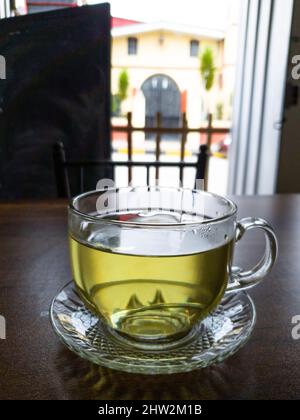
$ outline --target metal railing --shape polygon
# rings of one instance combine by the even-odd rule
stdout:
[[[132,168],[137,167],[146,167],[146,184],[150,186],[150,169],[155,167],[155,180],[159,179],[160,168],[179,168],[179,181],[183,184],[184,168],[195,168],[195,180],[200,179],[204,179],[204,188],[207,189],[208,171],[208,162],[210,155],[210,149],[213,134],[218,133],[227,134],[230,130],[227,128],[214,128],[212,124],[212,115],[209,116],[207,127],[193,128],[188,127],[186,114],[182,114],[182,126],[174,128],[166,127],[162,126],[162,119],[160,114],[156,114],[156,127],[136,127],[132,125],[132,113],[127,113],[127,125],[112,126],[110,130],[117,132],[125,132],[127,135],[127,156],[128,160],[124,161],[108,160],[97,160],[93,161],[77,160],[68,160],[66,157],[63,143],[59,142],[54,145],[53,150],[54,165],[57,187],[58,197],[70,197],[72,194],[69,177],[69,170],[73,168],[77,170],[78,174],[79,184],[78,192],[85,192],[85,173],[88,168],[101,168],[109,171],[115,180],[115,172],[118,167],[127,167],[129,183],[132,179]],[[132,135],[134,132],[155,133],[155,161],[137,161],[133,160],[133,146]],[[161,161],[161,142],[163,134],[174,134],[181,135],[180,148],[180,160],[176,162]],[[189,133],[193,133],[206,134],[206,140],[205,144],[200,145],[196,160],[192,162],[185,161],[185,157],[187,137]]]
[[[207,127],[192,128],[188,126],[187,118],[185,113],[182,114],[182,123],[181,127],[166,127],[162,126],[162,117],[160,113],[156,114],[156,127],[135,127],[132,123],[132,112],[127,112],[127,125],[112,125],[111,130],[113,132],[119,132],[126,133],[127,137],[127,157],[129,162],[131,162],[133,157],[133,147],[132,134],[135,132],[151,133],[155,134],[155,158],[156,162],[160,162],[161,150],[161,139],[163,134],[172,134],[181,136],[180,145],[180,162],[176,162],[176,166],[180,168],[180,179],[182,179],[184,166],[183,166],[186,148],[187,139],[188,133],[193,133],[206,134],[207,159],[205,167],[204,184],[205,189],[207,189],[210,152],[213,134],[227,134],[230,132],[230,128],[220,127],[213,127],[213,121],[212,114],[209,114]],[[156,179],[159,179],[159,170],[161,165],[156,165]],[[131,167],[129,167],[129,177],[131,180]]]
[[[81,193],[85,191],[85,171],[89,168],[101,168],[105,170],[111,170],[112,172],[113,179],[115,179],[115,170],[119,167],[125,167],[128,171],[129,183],[131,180],[131,171],[133,167],[146,167],[146,184],[150,186],[150,168],[154,167],[158,173],[160,168],[163,167],[179,168],[181,174],[179,180],[183,183],[183,172],[184,168],[195,168],[195,188],[197,179],[204,179],[205,172],[207,164],[207,146],[205,145],[200,146],[200,150],[198,156],[197,161],[193,162],[183,162],[185,161],[175,162],[145,161],[123,161],[101,160],[90,161],[80,160],[67,160],[66,158],[64,146],[62,142],[58,142],[53,145],[53,156],[57,193],[59,198],[71,197],[73,195],[71,189],[70,183],[69,170],[73,168],[78,170],[79,180],[79,187],[75,193]]]

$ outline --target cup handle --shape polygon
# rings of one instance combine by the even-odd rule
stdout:
[[[265,251],[263,256],[259,262],[251,269],[246,271],[238,267],[232,267],[231,269],[230,278],[227,290],[228,292],[244,290],[252,287],[258,284],[270,271],[276,260],[278,251],[278,243],[274,232],[271,226],[264,220],[260,218],[249,217],[241,220],[237,223],[236,232],[236,242],[238,242],[244,235],[246,231],[253,229],[263,229],[265,236]]]

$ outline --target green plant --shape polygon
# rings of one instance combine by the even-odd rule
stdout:
[[[223,103],[219,102],[218,104],[217,102],[216,109],[216,117],[218,120],[222,120],[224,115],[224,107]]]
[[[120,73],[119,75],[118,84],[118,96],[121,102],[125,100],[126,99],[128,95],[129,81],[129,75],[127,69],[123,69]]]
[[[121,112],[121,102],[118,94],[115,94],[111,96],[111,111],[113,116],[120,116]]]
[[[206,91],[210,91],[213,86],[215,77],[216,68],[214,64],[214,57],[211,48],[207,47],[204,51],[200,59],[200,71],[204,84],[205,89]]]

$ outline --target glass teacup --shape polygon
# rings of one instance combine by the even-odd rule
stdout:
[[[100,317],[110,330],[133,344],[157,346],[174,343],[187,335],[190,330],[216,308],[225,293],[231,293],[254,286],[271,270],[277,254],[277,242],[274,232],[266,221],[256,218],[236,219],[237,207],[231,200],[206,192],[176,188],[150,187],[130,187],[117,189],[113,188],[85,193],[73,199],[69,209],[69,234],[72,271],[77,290],[88,307]],[[242,237],[245,231],[254,228],[262,229],[265,233],[266,245],[264,256],[252,270],[231,269],[235,243]]]

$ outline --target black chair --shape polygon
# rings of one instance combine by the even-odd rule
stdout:
[[[63,142],[58,142],[53,145],[53,158],[58,198],[69,198],[83,192],[87,191],[85,180],[87,171],[94,169],[99,169],[103,176],[115,180],[116,169],[119,167],[126,167],[128,171],[128,177],[130,182],[132,178],[132,168],[137,167],[142,167],[146,168],[146,184],[149,185],[150,179],[150,168],[156,168],[156,174],[159,174],[159,168],[179,168],[179,181],[183,183],[184,168],[195,168],[195,183],[197,179],[204,179],[208,160],[208,149],[207,145],[201,145],[196,162],[181,162],[139,161],[123,161],[101,160],[67,160]],[[72,185],[70,181],[70,171],[76,171],[72,175],[73,181],[76,174],[77,183]],[[94,177],[94,189],[99,178]]]
[[[63,140],[68,156],[73,159],[106,159],[110,157],[110,25],[111,19],[108,4],[93,5],[34,14],[6,19],[1,19],[0,32],[0,52],[6,59],[6,67],[7,79],[0,82],[0,198],[12,199],[56,197],[55,175],[53,171],[52,148],[54,142]]]

